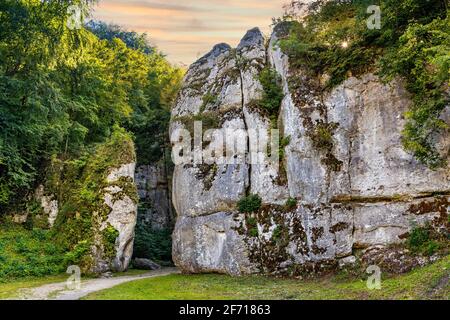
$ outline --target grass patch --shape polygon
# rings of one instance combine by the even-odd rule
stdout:
[[[408,238],[408,246],[411,251],[415,253],[419,253],[424,254],[430,256],[437,252],[441,248],[446,246],[447,240],[441,235],[436,232],[431,225],[427,224],[424,226],[415,226],[411,231]]]
[[[12,299],[16,298],[20,295],[20,291],[24,289],[30,289],[38,287],[49,284],[64,282],[68,279],[70,275],[65,273],[60,274],[41,277],[30,277],[3,283],[0,283],[0,299]],[[144,274],[150,272],[147,270],[129,269],[128,271],[122,272],[113,273],[113,277],[117,277],[136,276]],[[82,276],[82,280],[89,280],[93,278],[89,276]]]
[[[272,116],[273,114],[277,115],[282,101],[284,97],[283,89],[281,83],[281,77],[275,69],[267,67],[261,71],[258,78],[263,88],[262,98],[259,102],[259,106],[268,111]]]
[[[450,289],[448,284],[436,291],[432,291],[442,279],[447,276],[450,271],[450,255],[435,264],[422,268],[417,269],[408,274],[383,279],[381,290],[368,290],[364,279],[343,279],[332,276],[311,280],[280,279],[261,276],[251,276],[235,277],[214,274],[196,275],[172,275],[129,282],[115,287],[88,295],[85,299],[96,300],[116,300],[120,299],[151,300],[217,299],[221,300],[236,299],[240,300],[255,299],[368,299],[450,299]]]
[[[18,278],[31,277],[38,277],[46,275],[55,275],[64,272],[69,258],[66,247],[60,246],[54,243],[53,239],[54,235],[50,230],[37,229],[27,230],[23,227],[16,225],[4,225],[0,227],[0,283],[10,281]]]
[[[20,289],[28,289],[38,287],[43,285],[65,281],[69,275],[65,274],[57,274],[59,275],[54,275],[42,277],[35,277],[25,278],[18,281],[14,281],[5,283],[0,283],[0,299],[11,299],[16,298],[19,294]]]
[[[242,213],[250,213],[255,212],[261,207],[262,201],[261,197],[259,195],[253,194],[239,200],[237,206],[238,204],[238,210]]]

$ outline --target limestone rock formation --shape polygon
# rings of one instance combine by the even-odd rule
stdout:
[[[325,4],[329,0],[296,0],[290,2],[283,7],[287,16],[288,15],[294,17],[298,20],[302,20],[312,12],[316,10],[321,6]]]
[[[295,270],[312,270],[355,262],[355,253],[360,250],[402,242],[414,224],[422,225],[428,221],[439,229],[448,229],[448,213],[450,209],[450,171],[448,167],[433,171],[418,162],[401,148],[401,131],[405,122],[403,115],[411,101],[400,79],[384,85],[374,74],[351,77],[332,90],[321,92],[314,90],[305,75],[291,73],[288,58],[276,44],[281,32],[279,27],[274,32],[267,47],[259,29],[250,30],[235,50],[225,44],[220,44],[190,67],[172,114],[171,135],[182,127],[192,132],[193,120],[210,120],[218,129],[234,131],[256,129],[268,136],[273,122],[264,112],[253,107],[253,101],[260,99],[262,90],[258,75],[266,66],[275,69],[282,78],[284,96],[278,117],[278,126],[283,137],[289,137],[289,144],[285,147],[283,165],[278,168],[268,161],[256,165],[246,161],[226,164],[186,163],[175,165],[173,183],[173,200],[178,216],[173,238],[173,260],[184,272],[217,272],[236,274],[259,272],[280,273]],[[261,209],[251,214],[239,213],[236,203],[247,194],[258,194],[263,202]],[[450,138],[445,135],[439,143],[442,154],[449,154]],[[323,130],[333,137],[321,146],[319,133]],[[283,204],[289,199],[296,199],[296,205],[288,207]],[[204,149],[215,147],[218,142],[213,139]],[[247,136],[240,136],[241,143],[248,143]],[[247,155],[235,155],[238,160]]]
[[[44,215],[47,217],[48,224],[50,228],[53,227],[54,224],[58,214],[58,210],[59,208],[57,199],[56,198],[55,200],[53,195],[49,196],[44,195],[45,193],[44,186],[40,185],[37,189],[35,193],[35,197],[40,203],[41,206],[43,210]]]
[[[47,174],[42,183],[30,197],[31,209],[12,219],[18,223],[28,223],[32,226],[51,229],[55,231],[55,243],[68,249],[67,255],[71,263],[79,266],[83,272],[98,274],[110,271],[123,271],[128,268],[133,252],[133,245],[137,215],[138,196],[134,180],[136,158],[133,140],[127,133],[114,133],[108,141],[100,145],[84,159],[75,161],[71,160],[66,161],[55,158],[46,170]]]
[[[111,210],[108,214],[106,220],[102,222],[99,231],[104,231],[108,226],[112,226],[118,233],[115,243],[115,256],[111,262],[107,264],[109,268],[105,271],[112,269],[115,271],[124,271],[128,268],[133,252],[134,231],[137,219],[137,202],[130,197],[131,196],[124,192],[124,187],[119,185],[114,185],[123,177],[127,184],[134,184],[134,180],[135,162],[131,162],[120,166],[119,168],[111,170],[107,178],[109,186],[105,189],[104,202]],[[104,265],[99,260],[95,265]]]
[[[172,210],[171,197],[169,186],[169,181],[165,166],[161,163],[154,163],[156,164],[144,165],[140,165],[136,168],[135,175],[135,181],[139,198],[139,209],[138,222],[152,229],[159,230],[167,229],[172,227],[172,223],[174,219]]]

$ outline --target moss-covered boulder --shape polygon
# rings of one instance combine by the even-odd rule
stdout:
[[[132,255],[134,236],[134,229],[136,224],[138,196],[134,181],[134,175],[136,160],[134,143],[130,135],[122,129],[116,129],[108,140],[77,159],[63,160],[55,157],[50,165],[44,188],[44,196],[53,199],[59,203],[59,209],[52,228],[55,234],[55,240],[58,245],[68,248],[67,263],[79,265],[84,273],[102,273],[110,270],[123,271],[127,269]]]

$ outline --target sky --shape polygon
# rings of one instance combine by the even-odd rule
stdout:
[[[206,53],[217,43],[225,42],[235,47],[246,31],[256,26],[260,28],[263,33],[270,34],[271,18],[281,16],[283,10],[282,7],[288,0],[187,0],[183,1],[167,0],[100,0],[98,5],[94,9],[93,15],[94,19],[123,26],[126,30],[147,33],[152,44],[157,46],[167,57],[173,63],[187,66]]]

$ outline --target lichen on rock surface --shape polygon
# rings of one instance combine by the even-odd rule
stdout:
[[[171,132],[186,125],[179,118],[185,116],[198,116],[205,112],[214,112],[221,121],[218,129],[229,128],[236,130],[257,129],[268,137],[274,122],[278,124],[282,137],[289,137],[289,142],[283,145],[283,165],[286,171],[286,183],[279,183],[280,169],[269,162],[257,164],[250,163],[218,165],[213,175],[199,164],[175,165],[173,185],[173,200],[178,216],[173,237],[173,260],[184,272],[217,272],[233,274],[260,272],[276,274],[295,274],[303,272],[318,271],[354,263],[364,250],[404,243],[408,233],[414,226],[430,223],[436,228],[448,231],[450,167],[431,170],[402,149],[401,132],[406,120],[402,116],[412,101],[400,78],[386,84],[371,72],[349,78],[334,88],[321,88],[321,79],[311,79],[300,70],[292,70],[288,57],[277,45],[283,33],[277,27],[266,48],[266,42],[258,29],[250,30],[235,50],[222,43],[191,66],[185,78],[184,86],[172,111]],[[268,114],[254,107],[254,101],[261,98],[263,89],[258,77],[263,68],[273,68],[279,74],[284,95],[275,121]],[[263,201],[261,208],[252,213],[240,213],[236,203],[250,194],[258,195]],[[214,103],[201,107],[204,93],[214,93]],[[450,140],[448,136],[442,137],[441,149],[448,154]],[[235,111],[225,117],[223,111],[231,108]],[[287,200],[296,204],[286,207]]]

